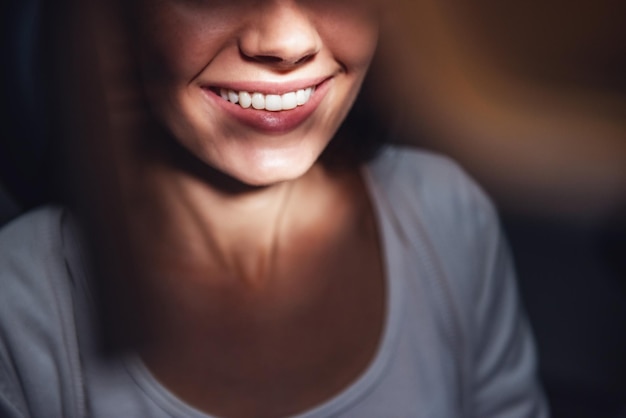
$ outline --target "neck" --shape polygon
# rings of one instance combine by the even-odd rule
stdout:
[[[316,165],[303,176],[294,180],[263,187],[254,187],[243,184],[190,157],[182,150],[173,151],[169,148],[166,153],[150,158],[141,158],[139,164],[130,164],[134,172],[124,177],[132,180],[128,185],[127,200],[135,203],[129,208],[131,236],[137,240],[136,247],[143,257],[147,257],[155,271],[163,273],[175,272],[207,277],[213,280],[242,280],[249,284],[259,284],[273,276],[277,253],[286,232],[293,228],[293,222],[307,210],[316,210],[301,198],[329,180],[321,166]],[[306,194],[299,193],[304,187]]]

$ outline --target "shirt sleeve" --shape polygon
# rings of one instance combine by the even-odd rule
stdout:
[[[13,418],[21,418],[29,416],[29,415],[26,409],[23,394],[16,388],[19,388],[19,383],[14,374],[9,370],[6,353],[0,353],[0,417]]]
[[[395,154],[392,166],[395,170],[391,189],[388,193],[399,222],[411,237],[425,244],[415,247],[426,255],[421,259],[431,264],[430,272],[440,280],[435,281],[438,295],[443,295],[431,307],[441,319],[441,329],[446,330],[454,353],[459,355],[455,359],[462,380],[459,399],[461,416],[477,418],[542,418],[548,416],[548,409],[537,374],[537,358],[532,334],[519,297],[512,259],[500,227],[496,209],[486,193],[456,163],[442,156],[407,149]]]
[[[25,215],[0,230],[0,417],[79,417],[82,405],[75,332],[73,326],[72,295],[60,239],[61,211],[50,208],[46,208]]]
[[[520,302],[513,265],[507,246],[494,214],[491,223],[485,232],[486,253],[483,278],[473,310],[472,346],[473,386],[472,409],[474,418],[540,418],[549,416],[547,405],[537,375],[537,359],[531,330]]]

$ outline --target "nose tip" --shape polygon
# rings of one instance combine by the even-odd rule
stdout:
[[[314,24],[304,10],[294,1],[267,1],[255,15],[241,35],[239,41],[239,48],[243,58],[279,68],[286,68],[303,64],[314,58],[320,48],[321,41]]]

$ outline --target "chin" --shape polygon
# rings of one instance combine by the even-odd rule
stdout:
[[[296,180],[306,174],[316,162],[320,153],[301,150],[284,150],[258,151],[240,155],[224,159],[218,163],[216,168],[231,177],[244,184],[251,186],[269,186],[283,182]]]

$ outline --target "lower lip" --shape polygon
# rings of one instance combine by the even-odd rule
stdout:
[[[332,79],[328,79],[315,87],[315,89],[308,102],[291,110],[277,111],[257,110],[252,107],[245,109],[238,105],[225,100],[210,89],[203,88],[205,95],[236,120],[243,124],[261,132],[273,134],[279,134],[288,132],[294,129],[304,122],[317,108],[329,89],[330,85]]]

